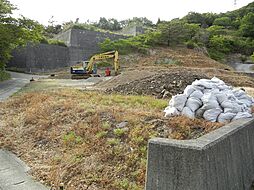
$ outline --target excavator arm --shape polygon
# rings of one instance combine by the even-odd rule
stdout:
[[[88,64],[86,69],[88,73],[92,73],[93,72],[94,62],[98,60],[102,60],[112,58],[114,58],[114,68],[116,76],[118,74],[119,74],[120,65],[119,64],[119,58],[118,51],[109,51],[111,52],[101,53],[102,54],[97,54],[91,57]]]

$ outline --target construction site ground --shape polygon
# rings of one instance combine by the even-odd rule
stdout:
[[[250,95],[254,96],[254,79],[243,74],[236,73],[229,67],[217,62],[194,50],[180,49],[157,48],[150,51],[149,55],[135,54],[121,57],[122,73],[115,77],[90,78],[86,80],[74,81],[69,79],[64,72],[58,73],[53,77],[38,80],[27,85],[7,101],[0,103],[0,147],[12,151],[24,160],[31,168],[31,174],[37,179],[53,189],[59,187],[59,183],[64,183],[66,190],[102,190],[112,189],[117,190],[131,189],[135,190],[144,189],[146,166],[147,140],[153,137],[158,137],[182,139],[190,139],[198,137],[222,126],[220,123],[212,123],[199,119],[190,119],[183,117],[164,118],[163,111],[172,95],[181,93],[186,86],[192,83],[195,79],[217,77],[236,87],[243,87]],[[103,74],[103,70],[99,71]]]

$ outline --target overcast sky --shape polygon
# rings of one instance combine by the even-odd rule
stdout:
[[[54,15],[54,20],[60,23],[71,20],[75,21],[78,17],[80,22],[84,22],[88,20],[95,21],[101,17],[114,18],[121,20],[134,17],[146,17],[154,22],[159,18],[162,20],[170,20],[174,18],[182,17],[191,11],[203,13],[206,12],[212,12],[217,13],[230,11],[246,5],[254,0],[236,0],[238,4],[234,5],[234,0],[123,0],[52,0],[10,0],[11,3],[17,6],[19,10],[15,12],[15,15],[23,15],[26,17],[36,20],[43,24],[47,25],[50,18]]]

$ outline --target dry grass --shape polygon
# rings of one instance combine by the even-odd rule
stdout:
[[[64,182],[66,190],[72,190],[92,189],[115,190],[126,189],[133,190],[144,189],[146,165],[147,143],[148,139],[156,136],[171,137],[179,139],[188,139],[197,137],[221,126],[220,124],[209,123],[202,120],[193,120],[182,117],[178,117],[170,119],[164,119],[162,111],[167,105],[167,101],[163,100],[158,100],[151,97],[112,95],[107,95],[96,92],[88,92],[70,89],[60,89],[47,91],[24,93],[11,99],[4,103],[0,103],[0,147],[8,149],[13,151],[17,154],[31,166],[33,175],[39,180],[50,186],[58,186],[60,182]],[[124,121],[128,121],[127,127],[119,129],[115,126]]]

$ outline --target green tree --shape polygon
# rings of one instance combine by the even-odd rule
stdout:
[[[189,12],[188,15],[187,15],[182,19],[188,23],[198,24],[199,25],[203,28],[206,28],[212,25],[216,17],[216,14],[210,13],[202,13],[204,14],[193,12]]]
[[[160,24],[159,24],[158,28],[161,33],[161,37],[163,42],[168,44],[168,46],[180,44],[182,44],[187,41],[192,39],[196,34],[200,28],[198,24],[189,24],[182,21],[178,19],[175,19],[169,22],[164,22]]]
[[[0,0],[0,69],[3,70],[5,66],[5,65],[9,60],[11,57],[11,51],[18,46],[23,45],[24,45],[29,41],[39,42],[42,39],[43,27],[35,21],[22,17],[19,19],[11,18],[12,12],[15,8],[9,1],[5,0]]]
[[[216,18],[214,21],[213,25],[222,26],[226,28],[229,28],[233,25],[231,19],[228,17],[219,17],[221,18]]]
[[[241,22],[240,28],[239,30],[242,36],[245,37],[249,37],[254,38],[254,13],[251,12],[249,13],[245,16],[243,18]]]

